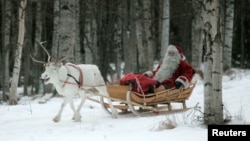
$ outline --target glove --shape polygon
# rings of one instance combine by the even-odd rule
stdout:
[[[184,87],[182,83],[178,81],[175,81],[175,88],[180,89],[178,88]]]
[[[156,80],[156,87],[159,87],[161,85],[160,81]]]

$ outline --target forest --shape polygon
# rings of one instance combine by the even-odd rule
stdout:
[[[24,90],[22,95],[31,95],[49,92],[53,90],[52,86],[45,86],[39,78],[41,74],[44,70],[43,65],[32,61],[31,55],[37,59],[45,62],[48,58],[46,53],[41,47],[40,42],[48,51],[54,61],[66,56],[69,50],[73,47],[73,52],[70,57],[64,63],[70,62],[77,64],[95,64],[99,67],[106,82],[111,82],[119,79],[122,75],[130,72],[137,73],[141,73],[153,69],[153,65],[160,62],[169,43],[176,43],[181,46],[188,61],[195,67],[201,67],[204,60],[204,55],[206,51],[206,41],[204,31],[206,26],[201,15],[205,12],[212,12],[204,8],[203,0],[28,0],[25,6],[20,3],[24,0],[1,0],[0,7],[0,27],[1,32],[0,57],[2,66],[0,70],[0,101],[7,101],[13,76],[18,74],[18,86],[23,86]],[[246,13],[250,12],[250,0],[219,0],[220,3],[217,23],[220,31],[222,45],[223,71],[233,68],[250,68],[250,41],[248,40],[250,35],[250,16]],[[23,45],[19,44],[20,24],[20,17],[24,22],[24,29]],[[20,67],[20,71],[16,72],[17,67],[16,62]],[[214,0],[207,0],[208,3]],[[17,60],[20,55],[20,61]]]

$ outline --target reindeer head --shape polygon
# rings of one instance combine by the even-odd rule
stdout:
[[[59,71],[62,65],[63,65],[62,63],[58,64],[57,62],[48,62],[50,63],[46,63],[44,64],[45,70],[41,75],[41,78],[44,82],[46,84],[55,82],[59,80],[58,77],[59,79]]]
[[[37,60],[31,56],[30,56],[33,61],[38,63],[42,63],[44,65],[45,69],[45,70],[41,75],[41,79],[45,81],[44,82],[45,84],[52,83],[52,84],[57,82],[58,80],[59,82],[60,72],[62,72],[62,68],[63,64],[62,61],[69,57],[70,54],[73,48],[72,46],[70,50],[69,48],[69,51],[68,51],[66,56],[60,59],[56,59],[56,61],[55,62],[51,62],[51,56],[48,51],[43,45],[43,43],[39,42],[40,46],[41,46],[48,56],[48,58],[47,62]]]

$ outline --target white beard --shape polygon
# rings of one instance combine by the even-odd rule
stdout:
[[[180,63],[181,59],[181,58],[180,54],[177,54],[173,56],[168,56],[170,55],[166,54],[163,60],[162,64],[159,69],[156,73],[154,77],[154,79],[159,80],[161,83],[164,80],[169,78],[172,77],[173,73],[174,73]]]

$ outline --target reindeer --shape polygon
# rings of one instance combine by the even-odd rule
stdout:
[[[43,80],[45,84],[49,84],[49,83],[53,84],[58,94],[64,96],[64,100],[57,115],[53,119],[54,122],[59,122],[61,119],[61,115],[65,106],[69,103],[72,110],[74,114],[72,119],[77,122],[81,121],[81,117],[80,112],[83,105],[87,97],[86,93],[92,92],[92,94],[97,92],[101,95],[108,96],[107,88],[104,81],[99,69],[96,65],[90,64],[79,64],[77,65],[70,63],[63,65],[62,61],[66,59],[69,55],[73,47],[69,50],[66,56],[54,62],[50,61],[51,56],[47,50],[43,45],[43,43],[39,42],[40,46],[41,46],[48,56],[47,62],[40,61],[30,56],[33,61],[35,62],[44,64],[45,70],[41,75],[41,79]],[[73,97],[77,95],[81,96],[81,101],[77,109],[75,109]],[[117,112],[113,106],[110,99],[108,99],[108,103],[110,104],[112,117],[117,119]],[[90,90],[94,88],[94,91]]]

